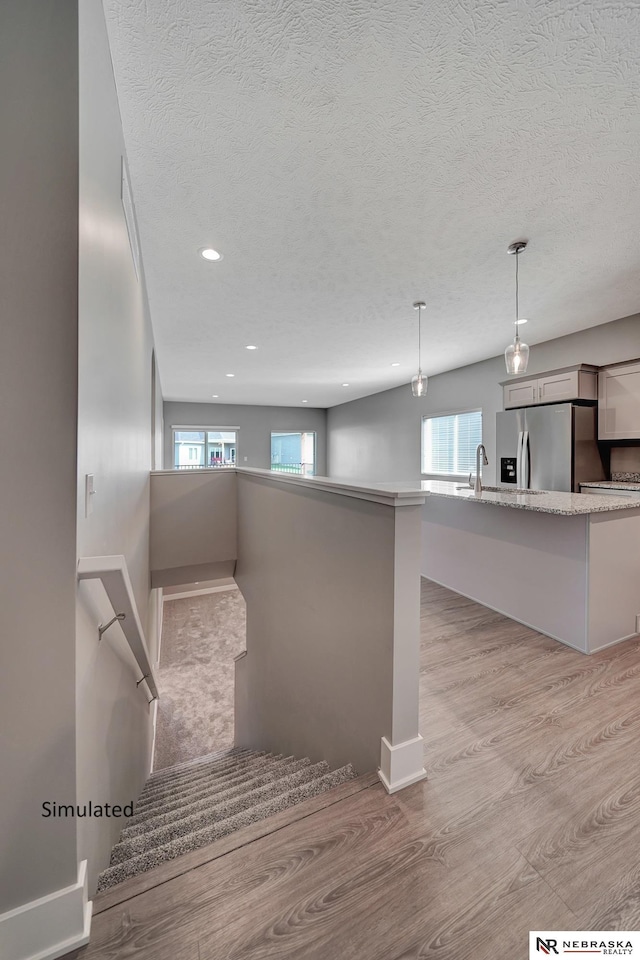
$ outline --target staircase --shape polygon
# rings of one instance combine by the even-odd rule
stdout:
[[[98,891],[103,891],[127,879],[221,838],[356,777],[351,764],[331,772],[326,761],[314,764],[307,758],[301,760],[234,748],[163,770],[150,777],[118,842],[113,849],[109,867],[99,876]]]

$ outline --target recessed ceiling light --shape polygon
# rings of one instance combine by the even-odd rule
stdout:
[[[525,318],[522,318],[515,322],[519,325],[527,323],[529,321]]]
[[[208,261],[218,261],[222,259],[222,254],[215,250],[211,248],[201,248],[199,252],[202,258]]]
[[[218,395],[212,395],[212,398],[217,398],[220,396]]]
[[[248,350],[256,350],[257,348],[257,346],[253,345],[247,345],[246,348]]]
[[[342,383],[343,388],[344,387],[347,387],[351,385],[348,383]]]
[[[392,368],[393,367],[397,367],[400,366],[400,363],[398,362],[395,362],[391,363]]]
[[[232,373],[228,373],[227,372],[226,377],[231,378],[232,378],[236,375]]]
[[[308,400],[305,399],[300,402],[304,403],[308,403]]]

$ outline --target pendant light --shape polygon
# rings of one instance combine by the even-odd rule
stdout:
[[[528,245],[524,240],[510,244],[507,252],[515,256],[515,334],[513,343],[508,346],[505,351],[505,360],[507,373],[513,375],[525,373],[527,368],[530,347],[520,340],[519,329],[519,307],[518,296],[519,292],[518,281],[518,266],[519,256]]]
[[[426,304],[420,300],[413,303],[413,308],[418,310],[418,373],[412,379],[411,383],[413,396],[418,398],[426,395],[427,391],[428,379],[426,375],[423,375],[421,367],[421,311],[426,308]]]

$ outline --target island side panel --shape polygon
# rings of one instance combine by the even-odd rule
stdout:
[[[589,614],[588,631],[589,653],[637,635],[636,618],[640,613],[640,509],[622,510],[590,515],[589,538]]]
[[[583,652],[587,652],[587,583],[588,515],[566,516],[431,496],[423,507],[422,534],[422,575],[536,630]]]

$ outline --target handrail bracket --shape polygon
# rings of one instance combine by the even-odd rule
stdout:
[[[99,640],[101,640],[104,633],[117,621],[122,621],[126,619],[126,613],[118,613],[109,621],[103,625],[99,625],[98,628]]]

